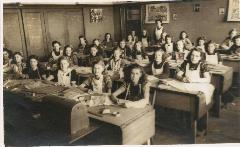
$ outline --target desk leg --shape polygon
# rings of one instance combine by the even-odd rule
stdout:
[[[151,145],[151,139],[148,139],[147,141],[147,145]]]
[[[192,140],[193,142],[191,143],[195,144],[196,143],[197,129],[197,120],[191,120],[191,128]]]

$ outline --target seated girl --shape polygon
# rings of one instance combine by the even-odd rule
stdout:
[[[12,56],[12,52],[6,48],[3,48],[3,71],[5,72],[9,72],[11,69]]]
[[[175,46],[173,42],[172,41],[172,37],[169,35],[167,35],[165,41],[166,39],[166,43],[162,46],[164,47],[162,47],[164,51],[165,51],[168,56],[167,60],[168,59],[172,59],[173,54],[174,50],[174,46]]]
[[[46,80],[50,81],[52,78],[51,76],[47,77],[47,76],[44,69],[40,67],[38,57],[36,55],[32,55],[30,56],[29,57],[27,66],[23,71],[23,76],[21,77],[29,79],[35,79]]]
[[[136,42],[138,41],[138,35],[137,37],[136,32],[137,31],[133,30],[132,29],[131,34],[133,38],[133,41]]]
[[[119,44],[119,48],[121,49],[122,53],[122,58],[125,58],[123,59],[128,58],[133,58],[131,57],[132,55],[132,50],[129,49],[126,45],[126,43],[124,39],[120,41]]]
[[[222,64],[222,60],[220,54],[219,55],[216,51],[216,46],[215,42],[211,41],[209,41],[207,45],[207,50],[205,54],[205,59],[208,64]]]
[[[112,37],[110,33],[106,33],[103,41],[102,44],[106,50],[112,50],[114,42],[113,41]]]
[[[94,44],[97,48],[99,53],[102,57],[105,57],[106,56],[104,51],[104,47],[103,47],[101,43],[100,45],[100,40],[98,39],[94,39],[93,42],[93,46]]]
[[[201,49],[195,48],[193,48],[190,52],[188,58],[187,56],[187,60],[183,62],[179,68],[177,69],[177,73],[176,78],[181,81],[187,83],[210,83],[211,78],[207,68],[206,64],[202,62],[203,54],[205,53],[202,53]]]
[[[55,75],[55,77],[57,81],[57,85],[66,86],[76,86],[77,76],[76,71],[70,68],[70,62],[68,57],[64,56],[59,59],[59,69]],[[52,76],[54,76],[53,74]]]
[[[85,37],[83,36],[79,36],[79,43],[77,51],[78,54],[82,54],[89,55],[90,51],[89,50],[89,46],[87,41]]]
[[[187,57],[190,51],[185,49],[183,42],[180,40],[176,42],[176,46],[174,50],[175,50],[174,54],[173,55],[173,59],[178,61],[178,60],[182,61],[180,60],[186,60]]]
[[[92,67],[94,63],[100,60],[103,60],[103,58],[101,54],[99,52],[98,48],[94,45],[90,47],[90,55],[87,57],[86,62],[86,66],[91,67]]]
[[[104,73],[105,67],[104,62],[101,60],[99,60],[94,63],[92,67],[93,73],[93,75],[92,75],[80,85],[80,89],[84,91],[84,92],[95,93],[109,93],[110,95],[112,87],[112,83],[111,79],[109,75],[105,75]]]
[[[139,40],[137,43],[136,41],[135,47],[132,54],[132,57],[134,61],[141,61],[139,62],[144,61],[149,61],[148,55],[145,53],[142,47],[142,44]]]
[[[149,100],[150,84],[151,83],[147,82],[145,74],[143,70],[140,66],[136,64],[132,64],[129,68],[130,68],[130,73],[126,73],[127,76],[124,76],[124,84],[117,90],[113,93],[112,92],[111,99],[115,102],[119,102],[119,99],[116,97],[125,92],[124,96],[126,101],[123,104],[124,107],[128,108],[132,107],[133,108],[142,108],[149,104]]]
[[[133,37],[130,33],[127,37],[127,39],[126,46],[131,50],[133,50],[135,42]]]
[[[155,51],[154,57],[154,61],[150,64],[151,65],[144,70],[150,75],[153,75],[157,77],[158,78],[168,78],[170,74],[170,71],[168,62],[165,61],[166,57],[166,55],[163,50],[158,49],[160,50]]]
[[[203,35],[201,38],[200,36],[197,40],[196,47],[202,49],[202,52],[206,52],[206,48],[205,50],[206,46],[206,39]]]
[[[125,63],[121,56],[122,54],[122,52],[120,48],[115,48],[113,51],[113,56],[110,60],[108,64],[106,65],[106,69],[112,71],[112,79],[119,79],[123,77],[123,68],[125,65]]]
[[[166,38],[167,34],[164,30],[164,32],[162,32],[161,36],[157,44],[158,45],[161,47],[162,46],[166,43]]]
[[[240,56],[240,35],[236,35],[238,36],[235,36],[233,40],[234,40],[234,44],[231,46],[230,50],[230,54],[238,54],[236,55]]]
[[[179,39],[183,41],[184,45],[187,50],[191,50],[193,47],[193,46],[186,32],[187,31],[182,31],[180,34],[180,35]]]
[[[13,60],[11,64],[12,68],[12,71],[15,76],[15,78],[19,78],[23,77],[23,71],[26,67],[26,63],[23,62],[23,55],[19,52],[15,52],[13,56]]]
[[[150,40],[151,42],[150,36],[148,34],[146,29],[143,29],[141,37],[139,40],[140,41],[141,41],[144,49],[148,47],[150,44]]]
[[[53,49],[50,54],[49,59],[48,63],[49,62],[51,64],[56,64],[57,63],[59,58],[63,55],[63,51],[59,48],[61,48],[61,46],[60,42],[57,41],[53,41],[52,44]]]
[[[235,28],[231,30],[230,29],[229,36],[226,38],[225,39],[221,45],[221,48],[225,50],[229,50],[234,43],[234,37],[237,36],[238,33],[236,29]]]
[[[70,45],[66,45],[64,48],[64,50],[63,55],[67,57],[70,63],[70,66],[77,65],[78,65],[78,59],[76,53],[74,53],[73,47]]]

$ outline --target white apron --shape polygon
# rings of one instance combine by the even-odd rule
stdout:
[[[155,27],[155,32],[156,40],[159,40],[161,37],[161,35],[163,31],[163,27],[162,26],[159,30],[156,28]]]
[[[195,81],[195,79],[200,79],[200,63],[198,66],[196,70],[190,70],[190,66],[189,63],[187,63],[186,68],[185,76],[189,78],[191,82],[192,81]]]
[[[153,75],[159,75],[163,73],[163,68],[165,63],[165,61],[160,69],[158,69],[154,68],[154,64],[152,64],[152,71]]]
[[[169,44],[165,44],[166,53],[172,53],[173,51],[173,44],[172,42],[169,46]]]
[[[103,77],[103,76],[99,78],[101,79],[96,80],[98,79],[93,78],[92,83],[93,92],[100,93],[104,92],[103,91],[102,88],[103,90],[102,84],[103,86],[102,82],[103,84]]]
[[[58,84],[65,86],[71,86],[71,71],[73,70],[69,69],[68,70],[66,73],[61,70],[58,70],[58,75],[57,73],[58,80]]]
[[[216,53],[214,55],[210,55],[206,54],[206,59],[207,63],[212,64],[218,64],[218,57]]]

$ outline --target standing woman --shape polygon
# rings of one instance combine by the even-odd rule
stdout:
[[[64,50],[63,55],[67,57],[70,63],[70,66],[77,65],[78,65],[78,59],[76,53],[74,53],[73,47],[70,45],[66,45],[64,48]]]
[[[161,36],[164,31],[164,27],[162,25],[162,19],[157,19],[156,21],[155,19],[156,28],[155,26],[153,35],[154,43],[157,44],[158,44],[160,40]]]
[[[12,70],[16,78],[24,77],[23,76],[23,71],[26,67],[26,63],[23,62],[23,57],[21,53],[19,52],[15,52],[13,56],[13,60],[11,66],[12,66]]]
[[[189,54],[189,55],[186,61],[185,60],[177,70],[177,79],[183,82],[188,83],[210,83],[211,78],[210,75],[209,71],[208,71],[206,63],[202,62],[203,57],[204,53],[200,50],[202,49],[194,48],[193,48]]]
[[[187,31],[182,31],[180,34],[180,35],[179,39],[182,40],[186,49],[191,50],[193,46],[191,42],[187,33],[185,32]]]
[[[142,108],[149,104],[149,100],[150,84],[146,79],[146,76],[143,70],[139,65],[135,64],[132,65],[130,65],[130,73],[126,73],[126,75],[124,79],[124,84],[117,90],[113,93],[112,93],[111,97],[114,102],[118,102],[118,98],[116,97],[125,92],[125,96],[124,99],[126,100],[123,105],[124,107],[128,108],[132,107],[133,108]],[[130,74],[130,78],[129,76]]]

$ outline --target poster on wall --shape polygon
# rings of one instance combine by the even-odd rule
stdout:
[[[90,9],[90,23],[98,23],[103,21],[103,9]]]
[[[229,4],[228,11],[227,21],[240,21],[240,0],[229,0]]]
[[[163,3],[159,4],[150,4],[146,5],[146,14],[145,23],[155,23],[155,20],[158,19],[162,19],[163,23],[169,23],[170,15],[169,4],[167,3]]]

